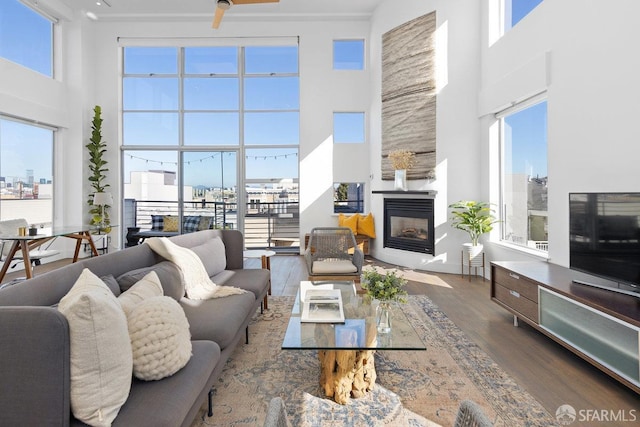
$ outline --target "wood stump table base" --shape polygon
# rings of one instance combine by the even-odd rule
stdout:
[[[372,390],[375,384],[376,376],[374,357],[375,350],[319,350],[318,355],[321,365],[320,384],[323,388],[327,397],[332,397],[338,404],[348,404],[350,397],[357,398],[364,396],[366,392]]]

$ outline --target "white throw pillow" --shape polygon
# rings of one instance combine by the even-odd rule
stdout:
[[[163,296],[163,289],[156,271],[151,271],[118,297],[118,300],[121,305],[125,315],[129,316],[130,313],[136,305],[146,299],[156,296]]]
[[[70,336],[70,401],[73,414],[76,418],[92,426],[110,426],[128,397],[132,379],[132,354],[125,314],[115,296],[102,280],[88,269],[84,269],[74,285],[60,301],[58,308],[68,321]]]
[[[166,296],[156,296],[138,303],[128,315],[129,332],[133,354],[133,372],[136,377],[143,380],[158,380],[172,375],[185,366],[191,357],[192,347],[188,321],[182,308],[176,300]]]

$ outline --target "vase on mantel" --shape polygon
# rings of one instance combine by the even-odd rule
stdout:
[[[407,183],[407,170],[405,169],[396,169],[395,172],[394,189],[397,190],[406,191],[408,190]]]

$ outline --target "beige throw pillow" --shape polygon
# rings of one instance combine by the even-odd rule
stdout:
[[[177,301],[169,297],[163,296],[156,296],[138,303],[128,315],[129,332],[133,354],[133,372],[136,377],[143,380],[158,380],[172,375],[185,366],[191,357],[192,347],[188,321],[182,308]]]
[[[92,426],[110,426],[128,397],[132,379],[132,354],[125,314],[112,291],[94,274],[88,269],[84,269],[72,288],[60,301],[58,308],[68,321],[70,336],[70,401],[73,414],[76,418]]]
[[[156,296],[163,296],[163,289],[156,271],[151,271],[118,297],[118,300],[125,314],[127,317],[137,304],[146,299]]]

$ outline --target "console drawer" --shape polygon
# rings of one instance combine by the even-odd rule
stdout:
[[[538,285],[529,279],[512,272],[499,268],[494,268],[493,273],[495,276],[494,281],[508,289],[511,289],[530,300],[536,303],[538,302]]]
[[[537,324],[539,321],[538,306],[537,302],[532,301],[522,294],[521,294],[514,290],[505,287],[496,283],[494,287],[494,298],[512,309],[533,321]]]

